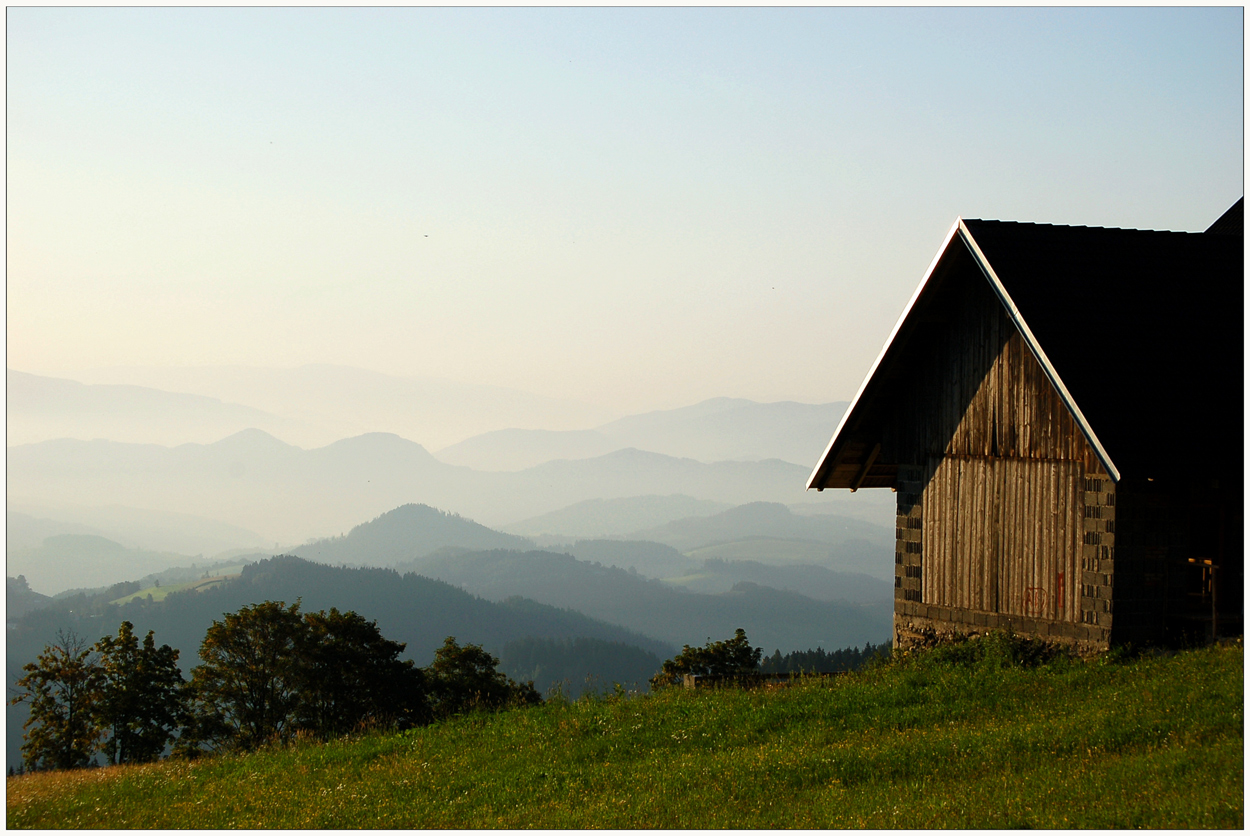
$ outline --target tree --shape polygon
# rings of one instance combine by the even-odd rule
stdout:
[[[351,611],[343,613],[332,607],[328,614],[323,612],[305,614],[304,621],[308,633],[303,665],[300,707],[297,712],[299,726],[324,737],[346,734],[366,726],[408,728],[428,722],[430,715],[423,672],[410,661],[398,658],[407,645],[385,639],[376,624]]]
[[[13,698],[12,703],[30,703],[30,716],[24,725],[23,760],[30,770],[49,768],[67,769],[84,767],[91,763],[102,732],[96,718],[96,707],[100,698],[102,671],[86,640],[71,632],[58,632],[56,642],[45,648],[36,661],[23,666],[24,676],[17,680],[16,686],[25,690]]]
[[[300,689],[305,681],[301,661],[308,645],[306,626],[299,613],[299,601],[287,608],[283,602],[268,601],[228,614],[210,626],[199,650],[203,663],[192,670],[191,688],[194,713],[185,729],[179,750],[185,753],[205,742],[213,749],[254,749],[270,740],[286,740],[292,732],[300,699]]]
[[[186,684],[177,663],[179,652],[168,645],[155,646],[153,631],[149,631],[141,646],[129,621],[123,621],[116,637],[105,636],[94,646],[99,654],[101,673],[101,694],[96,706],[98,722],[109,735],[103,749],[111,764],[156,761],[184,721],[186,710]]]
[[[499,660],[479,646],[471,643],[460,647],[450,635],[436,652],[434,661],[425,670],[436,716],[445,717],[477,709],[493,710],[510,706],[533,705],[541,702],[541,697],[530,683],[519,684],[497,670]]]
[[[709,641],[704,647],[696,648],[685,645],[677,656],[664,662],[661,671],[650,680],[651,687],[657,688],[680,683],[684,675],[709,676],[725,676],[757,672],[762,654],[762,648],[752,648],[744,630],[738,627],[733,638],[715,642]]]

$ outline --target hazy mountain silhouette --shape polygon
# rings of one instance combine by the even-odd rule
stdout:
[[[825,448],[848,403],[805,404],[793,402],[758,403],[742,399],[716,398],[688,407],[629,416],[596,428],[620,445],[703,461],[780,459],[811,468]]]
[[[454,511],[494,527],[549,512],[583,500],[678,493],[701,499],[736,504],[757,500],[792,501],[803,498],[808,468],[779,461],[706,463],[626,449],[595,459],[550,462],[518,473],[484,473],[440,463],[418,444],[390,434],[374,433],[305,451],[256,430],[248,430],[209,445],[185,444],[173,448],[102,441],[57,440],[8,448],[8,485],[10,496],[49,506],[116,504],[206,517],[258,532],[278,542],[293,543],[344,533],[355,524],[406,503],[422,503]]]
[[[685,518],[652,528],[633,532],[628,539],[646,539],[668,544],[682,551],[687,551],[714,543],[731,541],[747,537],[766,537],[804,539],[833,544],[857,537],[879,541],[892,550],[895,533],[864,521],[829,514],[815,515],[796,515],[786,505],[770,502],[750,502],[713,515]]]
[[[125,383],[200,394],[251,406],[297,423],[300,429],[276,435],[304,447],[318,447],[339,439],[384,430],[438,449],[480,433],[512,427],[546,428],[564,430],[590,427],[620,414],[584,403],[542,396],[503,387],[459,383],[438,378],[395,376],[358,368],[325,364],[312,364],[291,368],[228,366],[177,367],[120,367],[83,371],[77,376],[92,383]]]
[[[46,537],[58,534],[97,534],[118,542],[127,547],[189,555],[213,555],[233,549],[256,549],[278,545],[249,530],[195,515],[147,510],[117,505],[86,506],[62,505],[56,507],[9,496],[7,543],[8,549],[38,547]]]
[[[106,586],[128,578],[133,578],[190,562],[193,558],[181,554],[129,549],[116,542],[94,534],[61,534],[47,537],[39,547],[8,550],[6,557],[6,574],[14,576],[20,574],[25,576],[32,589],[46,595],[55,595],[67,589]]]
[[[563,431],[507,428],[477,435],[437,451],[436,457],[449,464],[466,466],[485,471],[520,471],[552,460],[592,458],[606,454],[623,447],[598,430],[577,430]]]
[[[89,534],[105,536],[104,532],[91,526],[75,523],[69,523],[39,518],[10,510],[6,513],[6,547],[8,551],[25,548],[39,548],[46,538],[62,534]]]
[[[346,536],[320,540],[290,549],[291,553],[316,562],[332,564],[340,563],[391,566],[449,547],[479,550],[497,548],[525,549],[534,547],[532,543],[524,538],[495,531],[470,520],[423,505],[408,504],[387,512],[372,520],[354,527]]]
[[[660,496],[653,495],[608,499],[593,499],[585,500],[549,513],[506,525],[505,530],[522,535],[560,535],[572,538],[602,537],[625,534],[691,516],[707,516],[730,509],[730,504],[680,495]]]
[[[711,594],[727,592],[740,583],[748,582],[781,590],[794,592],[817,600],[888,604],[892,601],[893,587],[890,582],[864,573],[835,571],[820,565],[786,565],[768,564],[750,560],[727,560],[713,558],[695,562],[697,567],[682,576],[668,576],[667,581],[690,591]]]
[[[757,502],[743,505],[715,515],[678,520],[628,535],[629,539],[650,540],[669,545],[693,557],[704,559],[713,557],[749,559],[768,564],[817,564],[833,570],[865,573],[881,579],[891,580],[893,576],[894,532],[879,525],[832,514],[796,515],[785,504]],[[807,549],[795,550],[793,543],[807,544]],[[718,545],[735,546],[731,549],[708,548]]]
[[[49,596],[43,595],[31,590],[25,577],[19,574],[15,577],[11,576],[6,576],[6,620],[11,621],[28,612],[48,606],[54,600]]]
[[[498,600],[517,594],[550,605],[574,609],[673,644],[703,644],[707,637],[728,636],[739,626],[745,629],[754,642],[772,648],[840,647],[883,641],[890,634],[891,604],[889,598],[874,605],[853,604],[842,601],[823,601],[750,583],[738,583],[728,592],[718,595],[696,594],[617,568],[579,560],[570,555],[544,551],[525,552],[497,550],[485,552],[437,554],[402,564],[401,568],[444,580],[489,599]]]
[[[632,571],[649,578],[667,578],[685,574],[697,568],[701,564],[669,546],[655,542],[628,540],[606,540],[598,539],[577,541],[546,550],[569,554],[584,562],[595,563]]]
[[[206,444],[243,429],[258,428],[301,447],[320,447],[341,439],[384,430],[438,449],[441,461],[488,471],[519,471],[551,460],[592,458],[629,447],[700,461],[783,459],[809,468],[822,451],[846,404],[756,403],[745,399],[717,398],[683,408],[632,415],[605,423],[606,410],[580,403],[497,387],[461,384],[430,378],[398,377],[350,367],[316,364],[287,369],[226,366],[202,367],[121,367],[81,372],[87,383],[8,370],[8,443],[22,444],[59,438],[95,439],[174,446],[186,443]]]
[[[629,416],[591,430],[556,432],[545,430],[505,429],[479,435],[439,450],[436,455],[442,461],[488,471],[515,471],[557,459],[581,459],[600,456],[617,449],[635,448],[679,458],[689,458],[708,463],[729,460],[760,460],[774,458],[811,467],[819,458],[848,403],[842,402],[815,405],[790,402],[758,403],[742,399],[716,398],[688,407]]]
[[[100,438],[133,443],[179,444],[192,441],[206,443],[246,428],[258,428],[284,436],[298,436],[306,431],[299,422],[251,407],[197,394],[189,394],[131,385],[90,385],[71,380],[34,375],[9,369],[7,373],[7,443],[22,444],[58,438]]]

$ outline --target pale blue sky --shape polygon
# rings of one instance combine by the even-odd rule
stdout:
[[[311,9],[15,9],[8,10],[8,364],[44,375],[114,365],[238,363],[279,366],[320,362],[510,386],[628,411],[677,406],[718,395],[817,402],[851,397],[955,216],[1172,229],[1203,229],[1243,192],[1243,18],[1241,9]]]

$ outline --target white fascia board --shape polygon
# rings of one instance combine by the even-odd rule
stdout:
[[[1119,472],[1045,353],[969,230],[960,218],[956,223],[960,237],[1022,335],[1030,349],[1042,366],[1044,372],[1077,422],[1082,432],[1093,447],[1099,459],[1114,481],[1120,482]]]
[[[861,384],[854,398],[845,412],[822,455],[807,480],[806,489],[811,491],[814,481],[824,465],[842,430],[847,425],[867,387],[884,359],[897,335],[947,250],[952,240],[963,225],[961,217],[957,219],[948,232],[920,282],[889,335],[883,347]]]

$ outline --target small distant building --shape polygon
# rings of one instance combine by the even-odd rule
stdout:
[[[1243,204],[1240,200],[1204,233],[1093,228],[963,219],[956,221],[808,480],[808,488],[891,488],[897,492],[894,629],[895,646],[906,646],[928,635],[1006,629],[1100,650],[1115,644],[1183,641],[1243,631]]]

